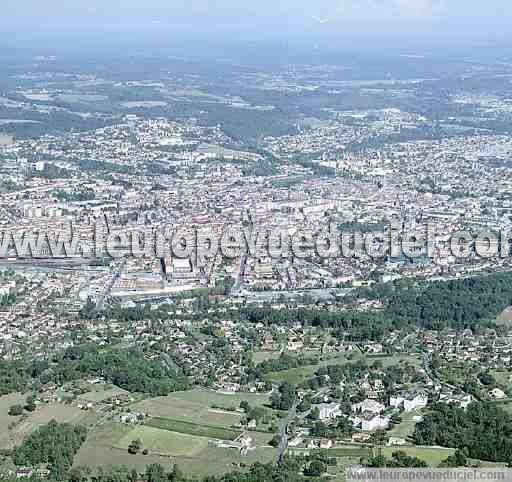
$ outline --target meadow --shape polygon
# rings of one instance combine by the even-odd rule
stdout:
[[[160,417],[180,421],[189,422],[217,427],[230,427],[240,422],[243,414],[234,410],[239,409],[240,401],[247,400],[251,406],[262,406],[269,403],[269,395],[251,394],[227,394],[206,390],[197,389],[185,392],[176,392],[166,397],[159,397],[142,401],[131,406],[133,411],[146,413],[153,417]]]
[[[94,429],[75,457],[75,466],[86,465],[97,467],[112,465],[122,465],[142,471],[148,464],[159,463],[167,469],[171,468],[173,464],[178,464],[184,473],[190,477],[203,477],[209,475],[218,475],[235,470],[239,470],[239,464],[244,464],[248,467],[255,462],[269,462],[276,459],[276,450],[266,445],[267,440],[272,437],[260,433],[251,434],[257,447],[246,456],[241,456],[237,450],[216,447],[208,438],[179,433],[148,426],[132,426],[111,422],[107,422]],[[127,449],[131,442],[137,439],[141,440],[143,448],[148,450],[148,454],[139,453],[135,455],[129,454]]]
[[[82,411],[75,406],[61,403],[39,404],[34,412],[26,412],[21,416],[17,416],[13,417],[8,415],[9,407],[15,404],[23,404],[27,397],[20,394],[14,394],[0,397],[0,449],[11,449],[15,446],[21,444],[25,437],[30,434],[39,427],[46,424],[52,420],[62,423],[65,422],[76,424],[80,424],[90,428],[97,420],[97,416],[92,412]]]
[[[239,431],[232,430],[222,427],[218,427],[205,425],[158,417],[148,419],[145,424],[146,426],[182,434],[193,435],[200,437],[205,437],[220,440],[234,440],[242,433]]]

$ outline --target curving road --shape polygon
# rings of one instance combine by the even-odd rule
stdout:
[[[282,424],[280,433],[281,439],[279,446],[278,445],[277,463],[280,464],[283,462],[284,455],[286,454],[288,447],[288,429],[291,422],[295,419],[297,412],[298,400],[296,399],[293,405],[290,409]]]

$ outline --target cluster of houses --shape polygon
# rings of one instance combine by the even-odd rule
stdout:
[[[428,395],[420,391],[405,393],[391,397],[388,406],[374,399],[367,399],[360,402],[352,404],[350,413],[345,413],[342,411],[341,404],[336,402],[319,404],[315,406],[319,408],[319,420],[326,422],[331,422],[342,416],[347,416],[352,422],[354,428],[362,430],[364,432],[370,432],[381,429],[384,430],[388,428],[390,424],[392,414],[399,412],[409,412],[418,411],[426,407],[428,402]]]

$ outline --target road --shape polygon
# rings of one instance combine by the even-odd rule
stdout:
[[[235,278],[235,282],[231,290],[231,296],[237,296],[240,294],[240,290],[242,283],[244,273],[247,260],[247,253],[242,253],[237,273]]]
[[[295,419],[297,412],[297,408],[299,401],[296,399],[293,405],[290,409],[282,424],[280,433],[281,439],[279,446],[278,445],[277,463],[281,464],[286,453],[288,448],[288,429],[291,422]]]
[[[424,357],[423,363],[424,369],[434,384],[438,384],[445,388],[452,390],[459,390],[456,386],[446,383],[440,380],[435,373],[432,367],[432,354],[426,353]]]
[[[96,306],[97,310],[102,310],[104,306],[104,302],[106,298],[110,295],[112,289],[115,283],[119,278],[126,264],[126,258],[119,266],[114,268],[114,272],[112,277],[99,298],[98,298]]]

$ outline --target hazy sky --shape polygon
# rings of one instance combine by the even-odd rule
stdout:
[[[346,34],[350,32],[364,33],[379,32],[442,35],[446,34],[483,36],[487,34],[506,35],[512,20],[512,0],[268,0],[2,0],[2,13],[0,17],[0,30],[19,31],[35,30],[52,31],[80,29],[84,31],[100,30],[104,28],[111,30],[128,30],[169,29],[216,33],[220,35],[243,31],[251,35],[274,36],[284,35],[305,36]]]

